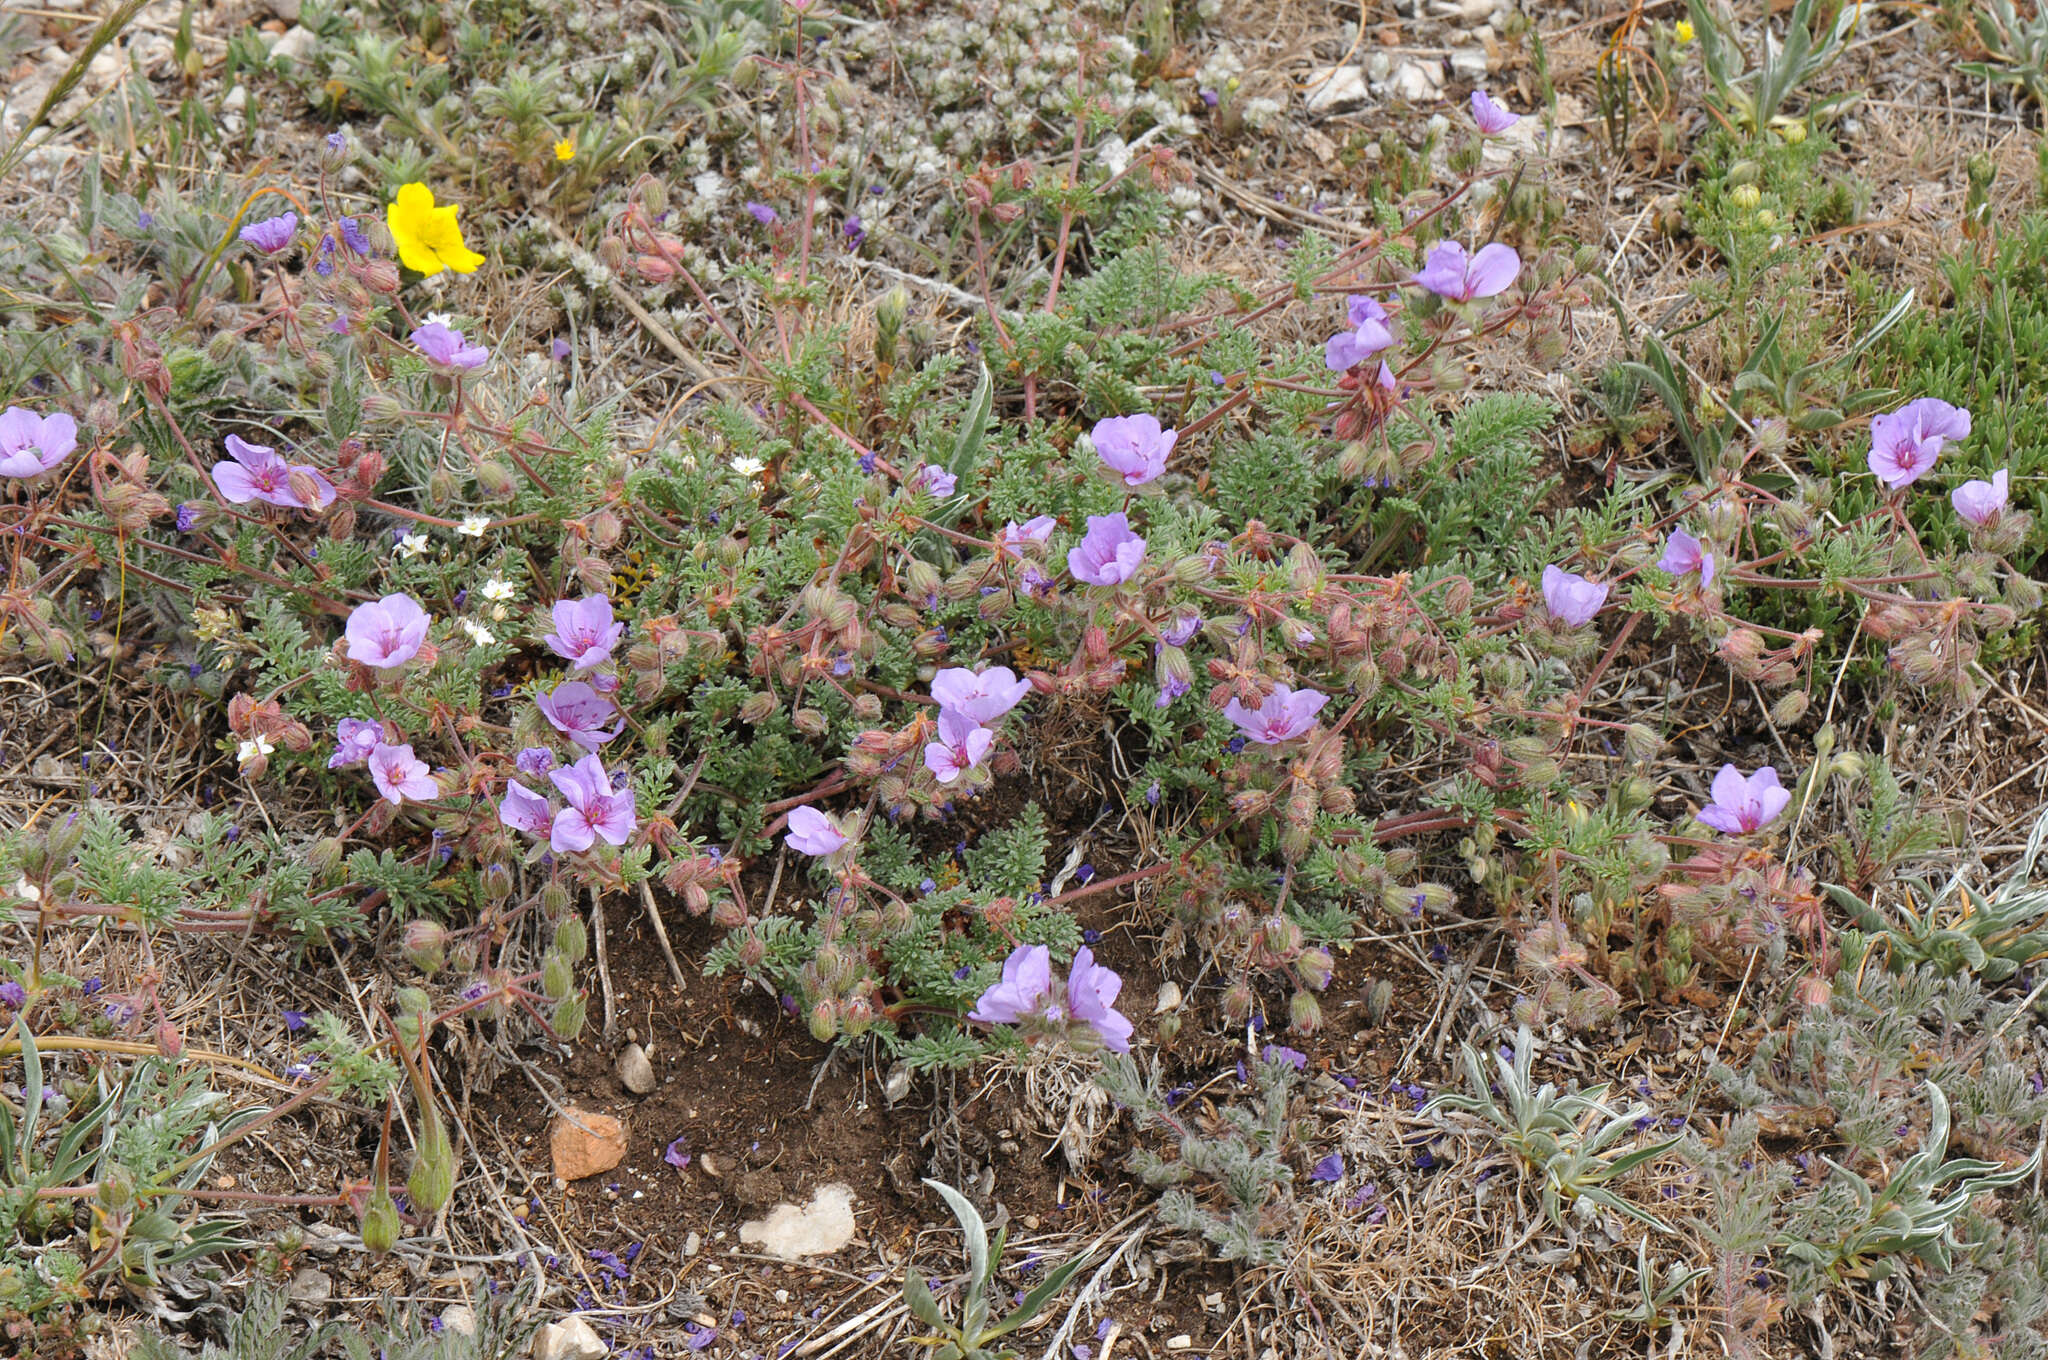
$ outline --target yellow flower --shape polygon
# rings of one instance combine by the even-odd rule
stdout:
[[[405,266],[423,275],[432,276],[447,268],[464,274],[473,272],[486,258],[466,248],[457,222],[458,206],[435,207],[434,194],[424,183],[405,184],[387,209],[387,224]]]
[[[1687,44],[1692,42],[1697,35],[1691,21],[1682,19],[1676,23],[1674,32],[1677,42],[1681,44]]]
[[[554,145],[555,158],[562,163],[572,160],[577,152],[573,139],[563,139],[557,141]]]

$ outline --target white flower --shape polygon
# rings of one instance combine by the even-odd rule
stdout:
[[[490,518],[481,514],[463,517],[456,530],[457,534],[474,538],[482,538],[490,526]]]
[[[397,550],[400,555],[406,557],[417,557],[423,555],[429,547],[429,538],[422,532],[408,532],[398,540]]]
[[[431,311],[426,313],[421,323],[422,326],[438,323],[453,329],[459,329],[456,325],[456,320],[454,316],[445,312]]]
[[[266,757],[274,751],[274,745],[266,738],[259,735],[251,739],[241,742],[238,749],[238,760],[241,765],[245,766],[262,757]]]
[[[734,471],[749,477],[758,476],[765,468],[766,464],[760,459],[748,456],[740,456],[732,459],[729,465]]]
[[[498,577],[493,576],[481,588],[481,593],[485,599],[494,602],[508,602],[517,598],[519,592],[518,587]]]
[[[42,895],[40,888],[28,880],[25,875],[18,879],[13,890],[16,895],[28,901],[39,901]]]
[[[469,618],[464,618],[459,621],[461,627],[478,646],[492,646],[496,641],[494,634],[482,625]]]

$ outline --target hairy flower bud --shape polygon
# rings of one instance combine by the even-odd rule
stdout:
[[[828,729],[828,721],[826,715],[820,711],[809,707],[796,709],[792,716],[792,723],[801,735],[812,738],[822,737]]]
[[[749,725],[759,724],[775,711],[778,705],[775,695],[769,692],[763,691],[752,694],[742,705],[738,714],[740,721]]]
[[[487,497],[497,500],[509,499],[516,495],[517,485],[511,469],[497,460],[483,459],[476,464],[474,474],[479,490]]]
[[[438,923],[422,918],[407,922],[402,937],[404,954],[409,964],[422,973],[431,976],[445,966],[445,954],[446,931]]]
[[[587,1016],[587,1003],[581,995],[572,995],[557,1003],[549,1017],[549,1025],[564,1039],[573,1040],[579,1035],[584,1026]]]
[[[830,1000],[819,1000],[810,1007],[808,1013],[808,1027],[814,1038],[821,1043],[829,1043],[837,1037],[839,1030],[839,1018],[837,1009]]]
[[[1301,1034],[1314,1034],[1322,1025],[1322,1009],[1316,997],[1308,991],[1296,991],[1289,1000],[1289,1020],[1291,1030]]]
[[[544,957],[542,972],[542,992],[550,1001],[558,1001],[570,994],[574,985],[572,964],[556,950],[550,950]]]
[[[1328,950],[1318,947],[1304,949],[1296,960],[1294,966],[1304,986],[1320,992],[1328,986],[1334,972],[1334,959]]]
[[[1241,980],[1232,983],[1226,989],[1222,998],[1222,1008],[1226,1018],[1233,1024],[1242,1024],[1249,1018],[1254,1002],[1252,990],[1248,983]]]
[[[400,1219],[394,1202],[388,1190],[380,1186],[373,1193],[361,1216],[360,1235],[365,1249],[375,1256],[383,1256],[395,1247],[400,1228]]]
[[[456,1161],[454,1149],[437,1111],[422,1116],[420,1143],[407,1184],[408,1198],[415,1208],[427,1214],[436,1214],[450,1201],[455,1183]]]
[[[401,281],[398,265],[390,260],[377,259],[358,262],[350,267],[351,276],[365,288],[374,293],[390,295],[397,292]]]

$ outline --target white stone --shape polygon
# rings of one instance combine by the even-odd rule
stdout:
[[[473,1311],[468,1305],[457,1303],[448,1306],[442,1310],[440,1317],[444,1331],[472,1337],[476,1334],[476,1319]]]
[[[559,1322],[544,1325],[534,1335],[530,1350],[531,1360],[604,1360],[610,1349],[586,1320],[572,1315]]]
[[[656,1075],[646,1052],[639,1043],[629,1043],[621,1050],[617,1064],[617,1075],[622,1085],[633,1094],[644,1095],[656,1088]]]
[[[1309,112],[1316,113],[1328,112],[1361,104],[1368,100],[1368,88],[1365,74],[1358,66],[1319,68],[1308,77],[1306,105]]]
[[[239,112],[246,109],[249,99],[248,90],[243,86],[237,83],[223,98],[222,107],[224,111]]]
[[[304,1268],[294,1274],[288,1287],[289,1297],[303,1303],[323,1303],[332,1296],[334,1288],[332,1278],[320,1269]]]
[[[319,42],[317,34],[301,25],[295,25],[282,36],[271,50],[271,54],[274,59],[302,62],[310,58],[317,49]]]
[[[851,1243],[856,1231],[851,1188],[841,1183],[832,1183],[816,1189],[808,1206],[800,1208],[790,1203],[777,1204],[764,1219],[744,1223],[739,1231],[742,1244],[757,1246],[770,1255],[789,1262],[836,1251]]]
[[[1443,86],[1442,74],[1437,64],[1403,60],[1392,70],[1387,83],[1390,93],[1414,105],[1440,98]]]
[[[1474,46],[1452,48],[1449,57],[1454,73],[1464,79],[1477,81],[1485,78],[1489,69],[1487,55],[1483,47]]]

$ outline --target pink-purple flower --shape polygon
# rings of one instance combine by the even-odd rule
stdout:
[[[291,465],[271,447],[251,444],[230,433],[223,442],[233,461],[216,462],[212,470],[213,480],[224,498],[239,505],[255,499],[278,507],[323,509],[332,504],[337,492],[331,481],[309,465]],[[313,500],[310,505],[292,484],[293,474],[302,474],[312,488]]]
[[[569,805],[555,813],[550,830],[550,847],[558,853],[587,851],[599,838],[614,846],[622,845],[638,825],[632,792],[615,791],[598,755],[589,754],[568,768],[550,772],[549,777]]]
[[[338,723],[335,749],[328,762],[328,768],[335,769],[349,767],[367,760],[382,741],[382,727],[378,721],[344,717]]]
[[[1100,460],[1129,487],[1134,488],[1150,482],[1162,475],[1178,437],[1178,430],[1163,430],[1157,418],[1147,412],[1131,416],[1106,418],[1097,422],[1090,435]]]
[[[1778,817],[1790,802],[1791,792],[1780,785],[1778,776],[1773,766],[1765,765],[1746,779],[1733,763],[1724,764],[1711,783],[1710,790],[1713,801],[1701,809],[1698,818],[1702,823],[1731,836],[1754,832]]]
[[[502,825],[536,838],[547,837],[550,833],[554,814],[549,801],[516,781],[507,781],[504,798],[499,805],[498,814]]]
[[[985,1023],[1014,1024],[1038,1012],[1051,989],[1050,952],[1044,945],[1022,945],[1011,952],[1004,962],[1001,981],[987,988],[969,1015],[969,1019]]]
[[[1030,680],[1020,679],[1008,667],[996,666],[977,674],[964,668],[950,668],[939,671],[932,680],[931,692],[942,711],[953,711],[978,724],[993,724],[1030,694],[1032,687]]]
[[[1326,344],[1326,367],[1333,372],[1344,372],[1391,346],[1394,340],[1385,309],[1371,297],[1356,294],[1347,299],[1347,319],[1352,329],[1332,337]]]
[[[1498,243],[1488,244],[1471,256],[1459,242],[1446,240],[1434,244],[1426,255],[1424,268],[1412,276],[1412,281],[1433,293],[1457,303],[1494,296],[1506,290],[1518,276],[1520,265],[1519,256],[1511,247]]]
[[[1502,133],[1520,121],[1520,116],[1512,113],[1495,101],[1484,90],[1475,90],[1471,99],[1471,109],[1474,120],[1482,134],[1490,136]]]
[[[1712,584],[1716,568],[1715,555],[1706,548],[1700,539],[1683,530],[1674,530],[1669,536],[1664,552],[1657,564],[1658,568],[1674,576],[1682,576],[1692,572],[1699,573],[1702,589]]]
[[[289,212],[248,224],[238,232],[239,239],[266,253],[275,254],[289,247],[294,237],[299,220],[296,212]]]
[[[938,740],[927,744],[924,749],[924,764],[940,784],[948,784],[984,762],[994,743],[994,733],[963,714],[950,710],[942,710],[938,722]]]
[[[1106,966],[1095,964],[1092,948],[1084,946],[1075,955],[1070,966],[1067,987],[1069,1011],[1074,1018],[1094,1029],[1106,1048],[1114,1052],[1129,1052],[1133,1024],[1113,1008],[1122,986],[1120,975]]]
[[[1091,949],[1085,946],[1075,955],[1068,977],[1064,1006],[1055,992],[1052,981],[1049,950],[1043,945],[1020,945],[1005,959],[1001,981],[984,991],[968,1018],[985,1024],[1014,1024],[1038,1020],[1062,1029],[1074,1020],[1091,1027],[1111,1051],[1128,1052],[1132,1030],[1131,1022],[1112,1008],[1121,988],[1121,977],[1112,970],[1096,963]]]
[[[411,331],[409,339],[433,365],[445,370],[467,372],[480,368],[489,362],[490,354],[486,347],[466,341],[463,333],[440,321],[431,321]]]
[[[1069,551],[1067,562],[1069,571],[1079,580],[1092,585],[1113,586],[1128,581],[1144,560],[1147,540],[1132,531],[1123,511],[1108,516],[1087,516],[1087,531],[1081,543]]]
[[[383,797],[395,806],[402,805],[407,799],[421,801],[439,797],[441,790],[426,764],[414,756],[410,743],[395,745],[380,743],[369,756],[368,763],[373,782]]]
[[[74,451],[77,441],[76,420],[69,413],[57,412],[42,417],[23,407],[9,407],[0,417],[0,475],[16,478],[36,477],[53,469]]]
[[[1582,627],[1596,616],[1608,598],[1610,586],[1548,564],[1543,571],[1541,583],[1546,606],[1553,617],[1571,628]]]
[[[1867,462],[1874,475],[1893,491],[1903,489],[1932,469],[1943,450],[1945,442],[1966,439],[1971,431],[1971,414],[1966,410],[1936,398],[1920,398],[1891,413],[1875,416],[1872,421],[1872,443]]]
[[[615,703],[586,682],[571,679],[559,685],[552,691],[537,691],[534,696],[537,707],[553,727],[572,742],[591,752],[618,736],[623,729],[624,722]],[[620,719],[607,730],[602,725],[612,717]]]
[[[344,627],[350,661],[376,668],[396,667],[412,661],[424,644],[431,619],[425,610],[407,594],[397,593],[355,607]]]
[[[943,498],[953,495],[957,482],[957,477],[936,466],[926,464],[917,471],[916,480],[923,489],[936,497]]]
[[[557,600],[552,611],[555,631],[542,639],[556,654],[571,662],[574,669],[588,669],[611,659],[612,651],[623,637],[624,625],[615,621],[609,599],[601,595],[588,595],[579,600]]]
[[[1053,516],[1041,515],[1032,518],[1020,526],[1014,521],[1006,522],[999,536],[999,547],[1020,557],[1025,544],[1045,545],[1057,523]]]
[[[1990,480],[1971,480],[1954,489],[1951,495],[1952,503],[1958,515],[1970,524],[1982,527],[1997,519],[2009,506],[2009,471],[2002,468],[1994,472]]]
[[[790,810],[785,841],[788,847],[806,855],[820,857],[835,853],[846,845],[847,838],[827,815],[810,806],[799,806]]]
[[[1277,684],[1256,709],[1250,709],[1234,696],[1225,706],[1224,713],[1251,741],[1264,745],[1276,745],[1306,733],[1314,726],[1316,716],[1328,701],[1328,696],[1313,689],[1296,690],[1285,684]]]

